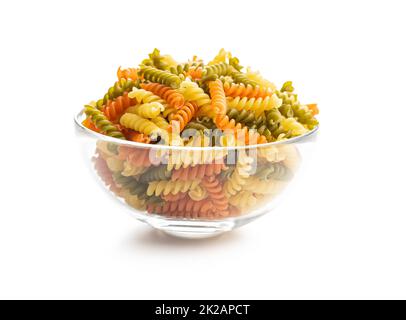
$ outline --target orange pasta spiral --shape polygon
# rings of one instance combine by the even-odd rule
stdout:
[[[253,141],[256,143],[266,143],[267,141],[266,137],[262,136],[257,133],[249,133],[248,128],[238,123],[233,119],[230,120],[226,114],[227,108],[227,103],[224,90],[223,83],[218,79],[215,81],[211,81],[209,84],[209,88],[212,101],[212,107],[215,111],[216,114],[215,119],[215,123],[219,129],[224,130],[230,130],[234,131],[237,140],[240,137],[244,137],[245,143],[247,144]]]
[[[135,102],[134,100],[128,97],[128,93],[126,92],[121,96],[119,97],[114,100],[109,100],[103,110],[104,113],[107,118],[108,119],[114,122],[118,120],[123,114],[127,108],[136,103]]]
[[[175,129],[177,126],[179,130],[182,131],[190,120],[194,117],[198,109],[198,106],[193,102],[187,102],[174,114],[170,124],[169,130],[170,132],[177,131]]]
[[[148,149],[137,149],[129,147],[120,146],[119,151],[118,158],[121,160],[129,162],[132,166],[146,167],[150,167],[152,164],[150,158],[150,150]]]
[[[224,89],[226,96],[233,97],[247,97],[248,99],[253,98],[264,98],[268,96],[272,96],[273,92],[272,89],[258,86],[254,87],[248,84],[249,85],[239,84],[230,84],[229,82],[225,82],[224,85]]]
[[[100,133],[100,131],[95,125],[91,119],[90,117],[86,118],[82,123],[82,125],[89,129],[94,131],[98,133]]]
[[[150,138],[146,135],[142,133],[129,129],[125,128],[122,128],[122,132],[126,138],[127,140],[135,142],[144,143],[148,143],[150,142]]]
[[[218,79],[209,83],[209,88],[212,101],[212,107],[215,111],[217,116],[218,115],[222,115],[226,114],[227,108],[227,103],[223,86],[223,83]]]
[[[201,79],[202,77],[203,69],[200,67],[197,68],[191,67],[187,73],[186,76],[190,76],[193,80]]]
[[[117,71],[117,76],[118,80],[124,79],[128,80],[129,79],[134,80],[134,81],[138,79],[138,70],[135,68],[120,69],[122,68],[120,66],[119,69]]]
[[[223,191],[223,187],[220,181],[214,176],[206,177],[202,180],[202,185],[207,191],[215,209],[217,214],[223,217],[226,217],[230,215],[228,199]]]
[[[120,189],[116,184],[113,178],[113,177],[112,173],[108,167],[107,162],[100,156],[93,158],[95,170],[100,177],[104,183],[112,192],[117,193]]]
[[[218,164],[197,165],[193,167],[182,168],[175,170],[173,170],[171,179],[174,181],[180,180],[181,181],[185,181],[198,179],[200,180],[206,176],[210,176],[217,175],[224,169],[225,165],[222,163]]]
[[[213,214],[213,210],[214,208],[211,202],[206,200],[196,201],[193,200],[188,197],[186,197],[178,201],[171,202],[167,202],[162,205],[157,205],[151,204],[147,206],[147,211],[150,213],[154,213],[168,216],[172,217],[191,218],[203,218],[208,217]]]
[[[179,93],[175,90],[170,87],[157,83],[144,83],[142,84],[141,85],[142,89],[149,91],[162,98],[162,99],[166,100],[169,105],[177,109],[178,109],[184,105],[185,101],[183,95]]]

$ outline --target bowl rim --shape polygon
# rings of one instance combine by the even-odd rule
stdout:
[[[89,129],[82,124],[82,118],[84,114],[84,110],[82,110],[74,116],[74,121],[79,132],[104,141],[126,146],[149,149],[170,150],[177,150],[181,151],[190,150],[214,151],[237,150],[254,149],[270,147],[278,145],[308,142],[315,137],[319,130],[319,125],[308,132],[302,135],[285,140],[270,142],[263,144],[258,144],[239,146],[215,146],[205,147],[187,146],[189,147],[181,146],[175,146],[155,144],[148,144],[125,140],[115,138],[101,134]]]

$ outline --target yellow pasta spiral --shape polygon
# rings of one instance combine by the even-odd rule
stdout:
[[[168,171],[175,169],[185,168],[189,167],[203,164],[222,163],[224,157],[226,156],[227,152],[226,150],[201,150],[197,149],[191,150],[184,149],[186,150],[171,150],[167,156],[167,167]]]
[[[135,114],[130,113],[126,113],[121,117],[120,122],[121,125],[129,129],[143,133],[147,135],[159,135],[163,133],[163,130],[158,127],[157,125],[152,122],[141,117]]]
[[[246,191],[242,191],[231,197],[229,199],[230,204],[242,210],[248,209],[253,207],[257,204],[258,198],[252,193],[254,192]]]
[[[148,169],[147,167],[137,166],[134,165],[127,161],[125,161],[124,164],[121,174],[126,177],[135,176],[139,175],[143,173]]]
[[[272,96],[268,96],[264,98],[252,98],[248,99],[247,97],[242,97],[244,98],[238,97],[233,98],[228,96],[227,101],[228,109],[236,109],[240,111],[244,110],[248,110],[255,111],[255,115],[258,116],[267,110],[270,110],[274,108],[278,108],[281,104],[282,101],[274,93]]]
[[[199,185],[194,188],[195,189],[190,190],[188,194],[191,199],[196,201],[200,201],[206,199],[208,196],[206,189]]]
[[[169,122],[163,117],[162,116],[158,116],[150,120],[154,123],[160,128],[164,130],[168,130],[169,126]]]
[[[146,201],[142,199],[141,199],[136,195],[132,195],[129,189],[123,189],[120,194],[120,195],[126,202],[128,204],[132,207],[138,210],[146,210]]]
[[[180,192],[184,193],[196,188],[196,186],[200,184],[200,180],[191,180],[189,181],[153,181],[149,183],[147,191],[148,196],[156,195],[156,196],[172,194],[174,195]]]
[[[156,117],[160,115],[161,112],[165,109],[163,105],[161,103],[157,102],[149,102],[151,103],[146,103],[128,108],[126,111],[128,113],[134,113],[144,118],[148,118],[151,119]]]
[[[133,88],[133,89],[128,95],[128,97],[132,99],[136,99],[137,103],[140,104],[146,103],[157,102],[162,103],[160,104],[165,105],[165,101],[158,96],[153,94],[153,93],[143,89]]]
[[[245,152],[240,152],[238,159],[236,168],[231,176],[224,185],[224,189],[227,196],[230,197],[236,194],[241,191],[246,182],[250,175],[250,171],[252,170],[252,164],[254,160],[245,154]]]
[[[289,132],[292,136],[299,136],[308,132],[309,131],[304,125],[299,122],[294,118],[286,118],[282,120],[281,125],[285,131]]]
[[[180,86],[181,87],[177,90],[184,95],[185,100],[194,101],[197,105],[199,107],[199,111],[198,115],[205,115],[213,117],[215,116],[214,110],[211,109],[211,100],[209,96],[205,93],[203,89],[198,86],[198,84],[190,81],[183,81]]]

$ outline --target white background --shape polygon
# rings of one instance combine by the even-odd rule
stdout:
[[[1,167],[0,186],[0,298],[120,298],[129,299],[278,298],[406,298],[405,118],[406,114],[405,94],[406,54],[404,33],[406,26],[404,1],[154,1],[1,1],[0,8]],[[155,232],[130,217],[98,187],[81,156],[79,139],[75,134],[72,118],[84,103],[101,96],[114,80],[117,66],[134,66],[155,47],[184,61],[195,53],[208,60],[222,47],[232,51],[244,65],[251,65],[280,86],[285,80],[293,80],[302,101],[320,103],[322,128],[311,164],[286,201],[262,219],[223,237],[201,241],[185,241],[166,237]]]

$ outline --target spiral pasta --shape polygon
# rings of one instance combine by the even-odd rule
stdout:
[[[108,166],[105,160],[100,156],[98,157],[93,158],[94,164],[95,169],[97,173],[102,180],[105,185],[113,192],[116,193],[119,191],[119,187],[116,184],[114,180],[113,175]]]
[[[133,166],[145,167],[149,167],[152,165],[151,156],[150,150],[146,149],[133,149],[135,148],[121,146],[118,150],[118,158],[122,160],[126,161],[132,165]]]
[[[108,119],[112,121],[115,121],[120,118],[124,111],[132,105],[134,104],[134,100],[128,97],[128,93],[126,91],[122,96],[118,97],[114,100],[109,100],[103,110],[103,111],[107,118]]]
[[[156,124],[137,115],[136,114],[126,113],[121,117],[120,122],[124,127],[137,131],[138,131],[147,135],[154,135],[159,134],[163,131]]]
[[[117,72],[118,81],[108,90],[104,97],[91,106],[103,113],[110,124],[92,110],[87,110],[87,117],[83,122],[83,126],[99,133],[122,138],[132,141],[144,143],[162,143],[183,146],[193,142],[197,146],[211,146],[217,144],[224,146],[251,144],[258,144],[289,139],[296,136],[303,135],[317,126],[318,122],[314,115],[318,114],[319,110],[316,104],[300,104],[291,81],[285,82],[280,90],[276,89],[273,83],[263,78],[260,73],[241,66],[238,58],[232,56],[230,52],[223,49],[207,65],[196,56],[184,63],[177,62],[169,55],[162,54],[158,49],[154,49],[138,67],[125,69],[119,68]],[[134,123],[143,128],[144,133],[124,125],[123,121],[128,124],[130,117],[125,113],[133,113],[150,122],[133,117]],[[175,137],[171,135],[176,124],[180,130]],[[93,120],[93,116],[98,118],[99,126],[104,126],[102,131]],[[161,129],[150,137],[150,130]],[[195,135],[189,131],[182,135],[185,129],[196,131]],[[212,122],[201,122],[207,117]],[[204,130],[213,130],[207,134]]]
[[[211,65],[203,69],[202,77],[202,81],[212,80],[216,80],[217,79],[221,76],[225,76],[230,74],[232,71],[230,67],[227,63],[223,62],[220,63]]]
[[[162,165],[162,166],[155,167],[150,169],[139,177],[139,181],[142,182],[147,183],[152,181],[165,180],[169,180],[172,174],[172,172],[167,170],[166,166]]]
[[[203,73],[203,68],[201,67],[192,67],[186,72],[186,76],[189,77],[194,80],[201,80]]]
[[[146,135],[145,134],[129,129],[123,128],[121,129],[127,140],[129,140],[135,142],[144,143],[148,144],[150,142],[150,138]]]
[[[234,171],[229,180],[225,183],[224,188],[225,193],[229,197],[236,194],[243,189],[243,187],[247,182],[250,175],[250,171],[252,170],[252,164],[254,160],[246,155],[245,152],[240,152],[238,160],[237,165]]]
[[[133,90],[128,94],[129,98],[134,99],[135,99],[138,104],[157,102],[163,105],[165,105],[165,101],[158,96],[149,91],[143,89],[133,88]]]
[[[178,201],[168,202],[162,205],[154,206],[148,206],[147,208],[148,212],[162,214],[166,216],[174,217],[187,218],[205,218],[213,215],[213,206],[210,201],[205,200],[199,201],[195,201],[189,198],[185,198]]]
[[[169,105],[177,109],[184,105],[185,101],[183,95],[174,90],[170,87],[156,83],[146,83],[142,84],[141,83],[141,87],[146,90],[151,92],[165,100],[168,104]]]
[[[109,136],[119,139],[125,139],[124,135],[121,133],[119,129],[110,122],[102,112],[91,105],[86,105],[85,108],[85,114],[89,117],[90,117],[94,125],[103,133]]]
[[[261,168],[255,175],[257,177],[261,180],[289,180],[291,179],[293,175],[291,170],[286,166],[282,163],[280,162],[278,163],[273,163],[272,165]]]
[[[123,161],[114,156],[110,157],[108,157],[105,159],[108,167],[110,171],[115,172],[122,172],[124,169],[124,165]]]
[[[127,203],[132,207],[138,210],[146,210],[146,200],[141,198],[137,195],[130,194],[132,193],[127,190],[125,190],[121,192],[121,195],[125,201]]]
[[[121,173],[123,176],[128,177],[132,176],[136,177],[144,173],[147,169],[146,167],[138,166],[137,166],[130,162],[126,161],[124,161],[123,164],[123,169]]]
[[[227,102],[228,108],[234,108],[238,110],[254,110],[257,116],[261,115],[264,111],[279,107],[281,102],[276,95],[271,95],[273,96],[268,96],[264,98],[253,98],[249,99],[246,97],[227,98]]]
[[[165,195],[172,194],[176,194],[180,192],[184,193],[189,191],[195,188],[201,182],[198,180],[192,180],[188,181],[154,181],[150,182],[147,191],[147,195],[150,196],[154,195],[158,196],[162,194]]]
[[[178,193],[174,195],[170,194],[162,196],[163,201],[172,202],[178,201],[187,197],[188,195],[188,193]]]
[[[171,179],[174,181],[180,180],[185,181],[196,179],[202,180],[206,176],[211,176],[220,174],[225,167],[224,163],[213,163],[211,164],[205,164],[199,165],[192,167],[182,168],[175,170],[173,170]]]
[[[300,156],[294,144],[273,143],[268,146],[245,146],[285,140],[306,134],[319,125],[315,115],[319,113],[317,104],[301,104],[290,80],[285,82],[279,90],[259,73],[241,65],[239,59],[223,49],[207,64],[196,56],[185,62],[179,62],[155,48],[139,66],[117,69],[117,80],[102,98],[85,106],[84,111],[85,119],[81,119],[84,130],[91,130],[110,137],[130,141],[118,143],[111,139],[102,139],[96,144],[95,169],[107,187],[130,206],[137,210],[162,215],[167,219],[224,219],[254,212],[263,201],[272,199],[282,191],[292,178],[300,164]],[[172,147],[163,147],[158,145],[168,145]]]
[[[254,71],[250,68],[247,68],[247,73],[246,71],[245,77],[250,80],[253,81],[262,87],[269,88],[275,91],[277,89],[275,85],[271,82],[265,79],[259,72],[260,71]]]
[[[229,209],[229,202],[225,193],[222,185],[218,179],[213,176],[205,177],[202,181],[202,185],[206,190],[209,196],[212,201],[213,205],[216,210],[217,214],[224,217],[228,216],[230,214]]]
[[[138,80],[138,70],[135,68],[120,69],[122,68],[120,66],[117,71],[117,77],[120,82],[121,79],[130,80],[134,80],[134,81]]]
[[[200,201],[205,199],[208,197],[208,193],[204,187],[198,185],[193,189],[188,192],[189,197],[193,200],[196,201]]]
[[[221,63],[226,63],[229,58],[231,57],[231,53],[226,51],[223,47],[219,52],[208,64],[209,66],[211,65],[215,65]]]
[[[254,98],[265,98],[274,94],[273,90],[269,88],[265,87],[255,86],[250,85],[238,84],[228,82],[224,82],[224,89],[226,96],[235,98],[236,97],[245,97],[249,99]]]
[[[151,119],[150,120],[160,128],[167,131],[169,130],[169,126],[170,126],[167,120],[162,116],[158,116]]]
[[[107,93],[106,93],[102,99],[97,100],[95,107],[100,110],[102,110],[109,100],[113,100],[120,96],[121,96],[126,92],[128,92],[138,85],[136,81],[124,79],[120,79],[120,80],[116,82],[113,86],[109,88]]]
[[[162,84],[169,86],[173,88],[178,88],[182,81],[180,77],[167,71],[157,69],[157,68],[149,66],[146,66],[141,68],[140,72],[144,79],[150,81],[150,82],[154,82]]]
[[[222,163],[223,159],[227,152],[226,150],[184,150],[180,151],[174,150],[167,155],[167,166],[168,170],[178,169],[183,168],[191,167],[202,164]]]
[[[244,210],[248,208],[252,208],[256,206],[258,199],[258,198],[253,192],[247,191],[240,191],[235,195],[230,197],[229,201],[231,205],[232,205],[242,210]]]
[[[195,103],[191,102],[186,102],[173,116],[170,125],[169,131],[172,132],[179,132],[183,131],[183,130],[187,124],[195,115],[198,109],[197,105]]]
[[[204,91],[204,90],[199,87],[197,83],[189,81],[183,81],[180,86],[178,90],[184,97],[188,101],[192,101],[196,103],[199,108],[199,115],[213,116],[214,112],[211,108],[211,98]]]
[[[151,103],[146,103],[128,108],[127,108],[126,112],[129,113],[133,113],[138,115],[141,117],[151,119],[158,117],[165,108],[164,107],[161,103],[157,102],[149,102]]]

